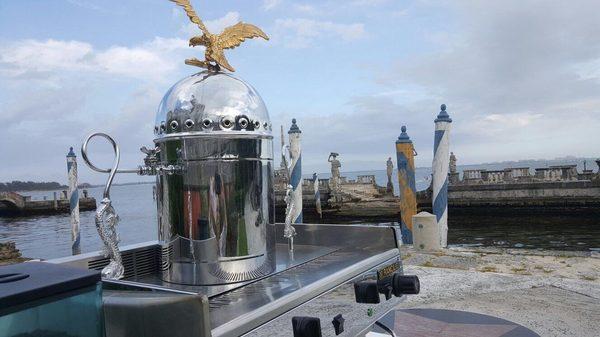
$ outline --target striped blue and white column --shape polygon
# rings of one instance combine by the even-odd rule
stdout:
[[[318,177],[317,173],[313,173],[313,185],[315,202],[315,206],[316,210],[319,215],[320,218],[322,218],[322,210],[320,198],[319,183]]]
[[[69,201],[71,220],[72,255],[76,255],[81,253],[80,240],[80,222],[79,205],[78,182],[77,159],[72,146],[66,157],[67,161],[68,179],[68,188],[67,197]]]
[[[448,173],[449,167],[449,134],[452,121],[446,110],[446,105],[442,103],[440,112],[435,120],[434,151],[434,156],[432,166],[433,175],[432,180],[432,188],[433,192],[432,201],[432,208],[437,221],[440,234],[440,242],[442,247],[447,247],[448,219],[448,189],[449,177]]]
[[[290,185],[292,186],[291,201],[294,206],[292,217],[292,223],[303,223],[302,202],[302,179],[301,156],[301,131],[296,123],[296,118],[292,119],[292,124],[289,131],[288,131],[290,159]]]
[[[406,126],[402,126],[400,135],[396,141],[397,164],[399,188],[401,223],[401,233],[402,237],[401,242],[404,244],[413,244],[413,227],[412,218],[417,212],[415,173],[414,157],[416,153],[414,146],[410,138],[406,132]]]

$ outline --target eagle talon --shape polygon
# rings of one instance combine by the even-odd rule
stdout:
[[[207,70],[215,72],[219,72],[221,69],[219,65],[218,64],[214,64],[208,61],[201,61],[195,58],[191,58],[193,59],[187,59],[185,60],[185,64],[189,65],[196,66],[207,69]]]

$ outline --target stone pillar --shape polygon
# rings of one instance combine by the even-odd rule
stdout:
[[[292,195],[291,193],[292,203],[295,205],[292,216],[292,223],[303,223],[302,210],[302,179],[301,156],[301,131],[296,123],[296,119],[292,119],[292,124],[289,131],[288,131],[290,147],[290,157],[291,165],[289,183],[292,187]]]
[[[417,208],[416,193],[414,156],[416,155],[413,144],[406,132],[406,126],[402,126],[400,135],[396,141],[397,165],[399,188],[401,219],[401,225],[402,243],[407,244],[412,244],[413,240],[412,231],[413,227],[412,218],[416,213]]]
[[[421,212],[418,214],[413,216],[414,234],[414,249],[418,251],[424,251],[439,250],[440,248],[439,231],[435,215],[425,212]]]
[[[452,121],[446,111],[446,105],[442,103],[440,112],[435,120],[434,151],[434,156],[432,166],[433,175],[432,184],[433,193],[432,200],[432,209],[438,223],[438,227],[440,231],[440,242],[442,247],[447,247],[447,235],[448,227],[447,223],[448,211],[448,187],[449,149],[449,134]]]
[[[78,182],[77,159],[72,146],[66,157],[67,161],[68,179],[68,189],[67,198],[69,201],[71,220],[72,255],[76,255],[81,253],[80,244],[80,222],[79,205]]]

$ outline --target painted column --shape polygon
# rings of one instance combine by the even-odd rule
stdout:
[[[68,188],[67,197],[69,201],[71,220],[72,253],[74,255],[81,254],[80,243],[80,223],[79,204],[78,183],[77,160],[72,147],[66,157],[67,158],[68,180]]]
[[[303,219],[302,214],[302,180],[301,157],[301,131],[296,123],[296,119],[292,119],[292,124],[288,133],[289,142],[290,146],[289,150],[290,154],[290,177],[289,182],[292,187],[291,202],[295,205],[292,216],[292,223],[302,223]]]
[[[448,177],[449,159],[449,134],[452,121],[446,111],[446,105],[442,103],[440,112],[435,120],[434,151],[434,156],[432,166],[433,175],[432,182],[432,188],[433,192],[432,199],[432,206],[433,212],[436,217],[440,234],[440,242],[442,247],[447,247],[447,239],[448,225],[447,221],[448,215],[448,185],[449,181]]]
[[[397,164],[399,188],[401,219],[402,244],[413,244],[412,229],[412,217],[416,214],[417,208],[416,193],[414,157],[416,154],[413,144],[406,132],[406,126],[402,126],[400,135],[396,141]]]

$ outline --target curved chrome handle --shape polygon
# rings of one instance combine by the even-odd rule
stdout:
[[[137,173],[137,170],[118,170],[120,159],[120,151],[118,146],[114,139],[105,133],[98,132],[89,135],[85,140],[83,144],[81,149],[82,157],[87,166],[91,168],[92,170],[103,173],[109,173],[109,177],[104,189],[103,198],[109,198],[110,187],[111,187],[114,177],[117,172]],[[115,155],[115,158],[111,169],[103,169],[99,168],[90,162],[87,152],[87,147],[90,140],[97,136],[102,137],[108,140],[112,144]]]

